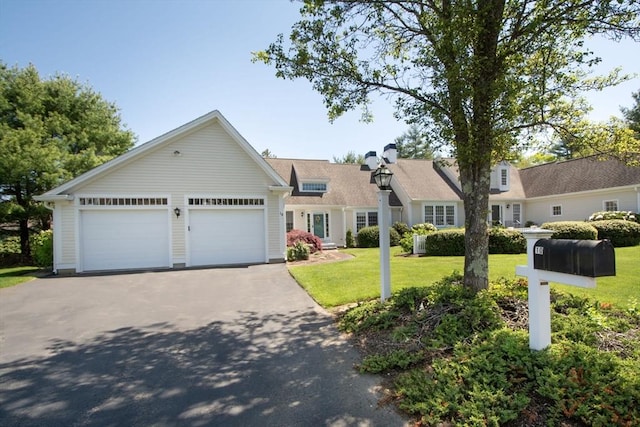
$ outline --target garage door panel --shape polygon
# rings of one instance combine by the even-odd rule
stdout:
[[[254,263],[265,262],[264,210],[240,210],[210,209],[208,210],[190,210],[190,229],[189,233],[190,245],[190,262],[191,266]]]
[[[81,247],[84,271],[164,267],[168,267],[170,262],[169,249],[169,229],[167,212],[163,210],[114,210],[110,211],[82,211]]]

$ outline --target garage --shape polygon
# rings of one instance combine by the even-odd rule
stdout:
[[[170,253],[169,214],[167,209],[108,209],[104,210],[81,210],[80,247],[83,271],[94,271],[170,267]]]
[[[223,209],[191,209],[189,213],[189,265],[194,266],[223,265],[261,263],[265,262],[266,255],[265,234],[265,220],[264,209]]]

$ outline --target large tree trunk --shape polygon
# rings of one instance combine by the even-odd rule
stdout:
[[[489,205],[490,175],[490,164],[480,166],[475,170],[461,171],[461,178],[465,215],[465,248],[464,285],[477,291],[488,288],[488,244],[487,221]]]

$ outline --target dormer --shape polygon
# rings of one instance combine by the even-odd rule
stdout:
[[[504,161],[494,167],[491,172],[491,189],[500,191],[501,192],[505,192],[510,190],[510,170],[511,166],[508,162]]]

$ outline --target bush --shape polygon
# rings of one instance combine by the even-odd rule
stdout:
[[[348,229],[346,233],[345,241],[345,245],[347,248],[351,248],[355,247],[355,241],[352,230],[350,229]]]
[[[363,227],[358,233],[357,237],[357,241],[358,247],[365,248],[370,248],[379,247],[379,226]],[[400,241],[400,237],[398,233],[395,229],[390,227],[389,229],[390,237],[390,246],[395,246],[399,245]]]
[[[53,264],[53,233],[51,229],[46,231],[43,231],[38,234],[32,235],[30,241],[32,258],[36,266],[41,267],[51,267]]]
[[[287,261],[309,260],[310,252],[309,246],[301,241],[297,241],[292,247],[287,247]]]
[[[426,254],[432,256],[463,256],[465,252],[465,247],[464,243],[465,233],[464,229],[448,229],[435,232],[428,235],[426,241]]]
[[[614,247],[618,247],[635,246],[640,244],[640,224],[626,220],[613,219],[615,220],[599,220],[591,223],[592,226],[597,229],[597,238],[601,240],[606,239],[610,240]]]
[[[395,222],[392,226],[398,233],[401,236],[411,231],[411,229],[406,223],[402,222]]]
[[[437,231],[437,229],[433,224],[427,223],[422,223],[420,224],[416,224],[412,227],[410,231],[405,233],[401,234],[402,237],[400,241],[400,245],[405,253],[413,253],[413,234],[422,235],[426,235],[431,233]]]
[[[593,240],[597,239],[598,232],[593,226],[588,223],[581,221],[560,221],[556,222],[548,222],[542,224],[541,228],[555,231],[551,237],[553,239],[566,239],[589,240]]]
[[[310,246],[309,247],[310,253],[315,253],[322,250],[322,241],[316,236],[311,233],[300,230],[294,229],[287,233],[287,247],[291,247],[300,241]]]
[[[608,220],[612,220],[616,219],[637,222],[635,223],[640,223],[640,214],[637,214],[630,211],[600,211],[592,214],[588,219],[589,222],[596,221]]]
[[[526,253],[526,240],[520,231],[507,229],[498,227],[489,228],[489,254],[515,254]]]

